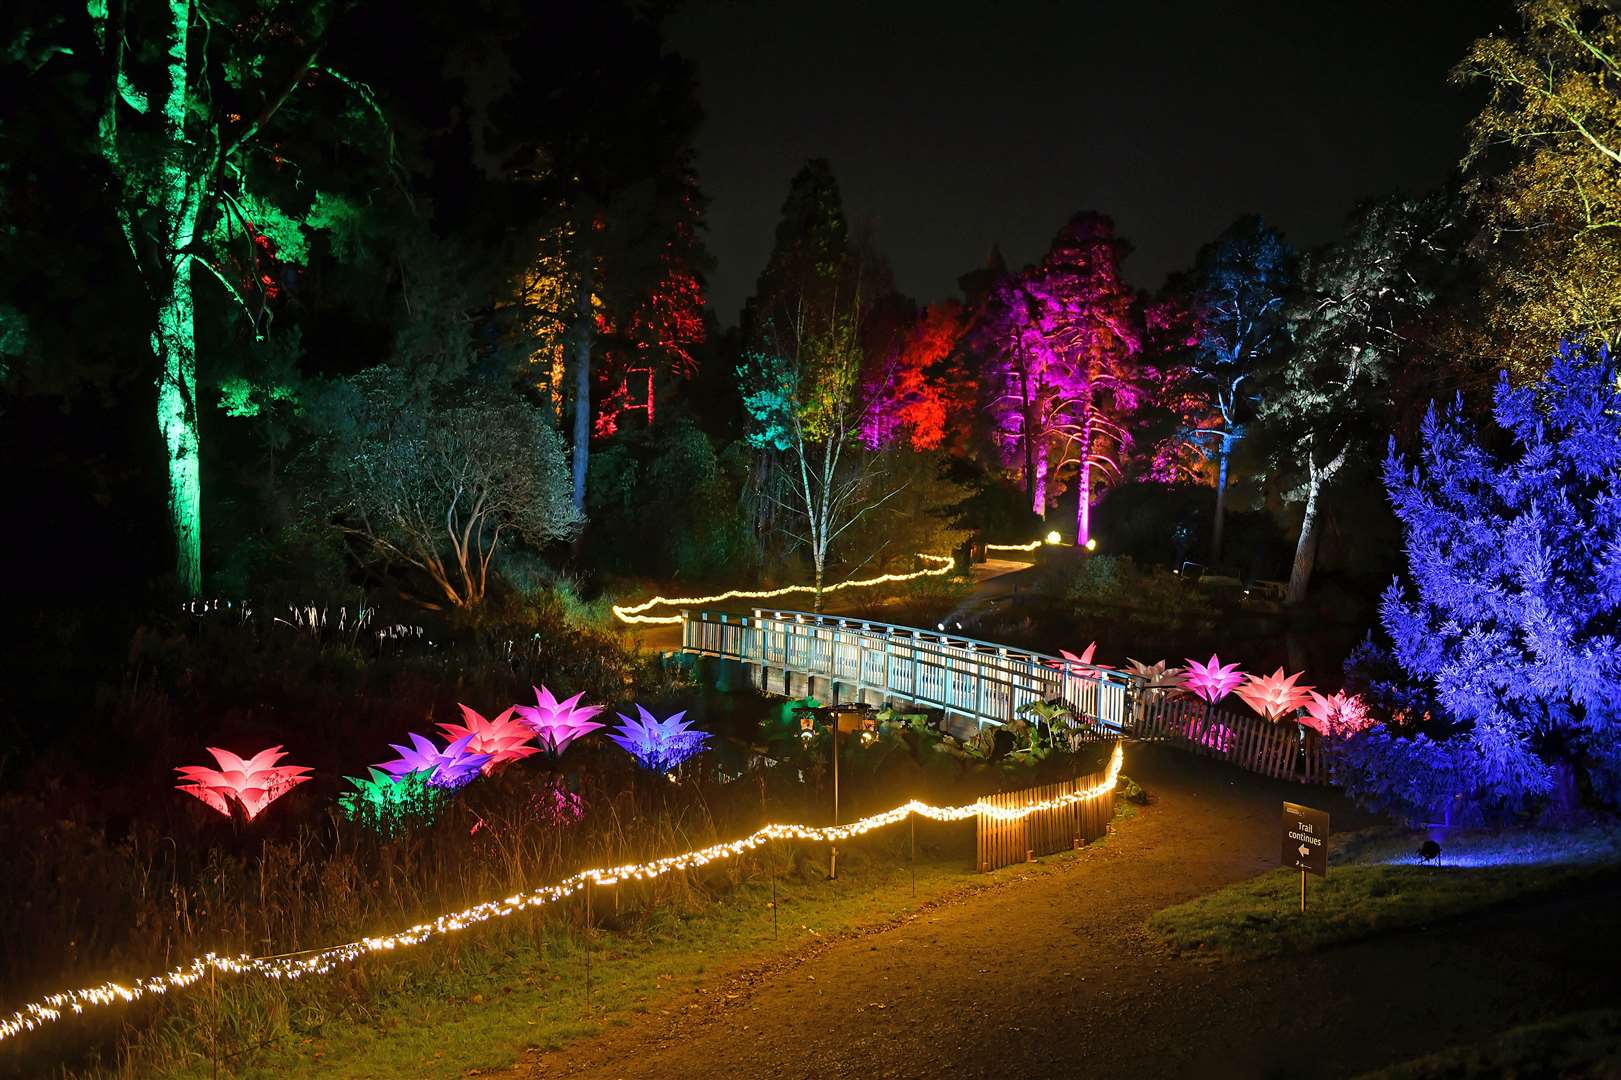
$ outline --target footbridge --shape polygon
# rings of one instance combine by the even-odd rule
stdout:
[[[1009,722],[1031,702],[1061,702],[1091,733],[1166,742],[1202,756],[1214,757],[1264,775],[1306,783],[1327,783],[1330,778],[1321,738],[1309,727],[1218,707],[1186,693],[1149,686],[1131,673],[949,634],[867,620],[787,610],[755,609],[752,613],[682,612],[682,651],[745,665],[753,685],[763,692],[793,697],[813,696],[824,702],[911,706],[940,711],[944,731],[961,736]]]
[[[941,711],[947,730],[970,731],[1007,723],[1028,703],[1062,701],[1075,716],[1101,732],[1124,732],[1131,714],[1134,678],[1126,673],[946,633],[865,620],[795,611],[756,609],[749,615],[703,611],[682,613],[682,651],[745,664],[753,684],[764,692],[794,697],[813,696],[824,702],[908,705]]]

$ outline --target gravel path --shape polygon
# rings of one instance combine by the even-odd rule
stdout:
[[[832,939],[759,968],[717,976],[713,984],[561,1051],[533,1054],[506,1075],[511,1078],[598,1077],[989,1077],[1344,1076],[1561,1012],[1621,999],[1621,968],[1597,957],[1592,941],[1612,941],[1621,890],[1615,885],[1526,911],[1503,912],[1302,957],[1264,962],[1220,962],[1172,955],[1143,925],[1152,912],[1276,865],[1279,802],[1286,797],[1331,809],[1338,831],[1356,827],[1359,818],[1339,799],[1160,748],[1139,746],[1129,752],[1127,771],[1153,793],[1154,805],[1119,826],[1114,837],[1031,875],[1011,867],[1006,885],[939,905],[877,930]]]

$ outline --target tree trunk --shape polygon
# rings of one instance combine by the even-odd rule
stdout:
[[[576,510],[584,514],[591,427],[591,357],[593,334],[592,282],[590,259],[588,255],[583,258],[577,289],[573,343],[575,376],[573,442],[573,503]]]
[[[815,586],[813,611],[821,613],[823,605],[823,587],[825,567],[825,559],[819,555],[815,558]]]
[[[1306,506],[1286,597],[1286,604],[1295,605],[1304,601],[1314,565],[1320,528],[1319,500],[1326,484],[1331,481],[1347,459],[1349,447],[1342,447],[1326,465],[1318,466],[1309,446],[1307,453],[1308,483]]]
[[[201,529],[200,467],[196,391],[194,312],[189,255],[175,256],[157,297],[156,324],[151,336],[151,346],[159,367],[157,407],[158,426],[166,448],[168,514],[176,546],[176,572],[178,584],[189,596],[199,595],[202,587],[200,543]]]
[[[1212,568],[1220,564],[1223,544],[1225,495],[1227,485],[1232,442],[1223,433],[1219,453],[1218,476],[1210,558]]]
[[[1093,436],[1094,412],[1089,406],[1082,436],[1076,485],[1077,491],[1077,529],[1076,546],[1085,548],[1090,538],[1090,517],[1091,469],[1090,452]]]
[[[1301,530],[1292,566],[1286,597],[1287,605],[1297,605],[1304,601],[1314,564],[1320,523],[1319,518],[1319,499],[1321,491],[1321,479],[1314,469],[1310,479]]]
[[[1045,439],[1040,439],[1036,450],[1032,496],[1032,510],[1040,519],[1045,520],[1047,500],[1048,449]]]

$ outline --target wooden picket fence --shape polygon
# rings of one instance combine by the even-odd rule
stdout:
[[[1077,848],[1105,835],[1114,812],[1114,791],[1112,787],[1101,794],[1053,809],[1035,812],[1013,822],[981,815],[977,819],[977,843],[976,864],[981,872],[988,872],[1014,863],[1030,861],[1036,856]],[[1106,770],[1060,782],[986,796],[977,800],[977,804],[1002,808],[1015,809],[1097,786],[1105,781],[1108,775]]]
[[[1290,720],[1274,722],[1252,714],[1238,714],[1215,708],[1192,696],[1171,697],[1162,691],[1147,690],[1135,702],[1129,730],[1138,739],[1169,742],[1205,756],[1217,758],[1262,775],[1309,784],[1328,784],[1328,774],[1317,733]]]

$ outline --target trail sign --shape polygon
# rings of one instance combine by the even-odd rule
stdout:
[[[1282,823],[1282,866],[1327,878],[1327,842],[1331,831],[1328,812],[1284,801]]]

